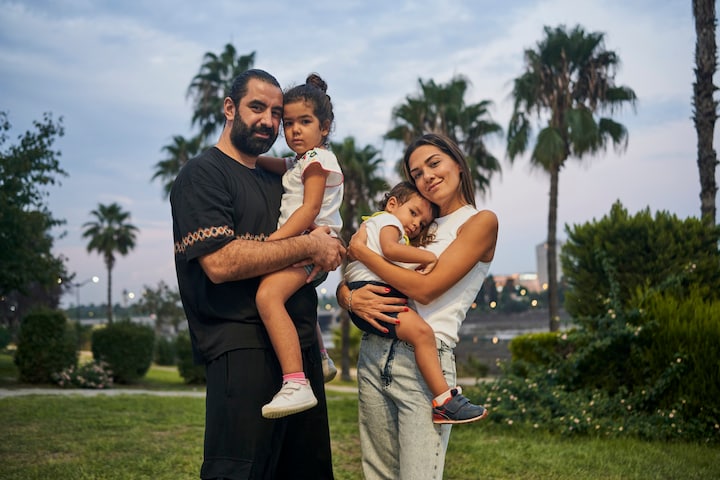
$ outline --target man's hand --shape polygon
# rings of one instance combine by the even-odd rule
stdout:
[[[325,226],[313,229],[309,236],[315,242],[314,253],[310,258],[308,262],[314,265],[314,269],[308,277],[307,282],[311,282],[317,274],[323,271],[328,272],[332,271],[340,266],[346,254],[346,250],[341,241],[335,236],[331,234],[331,229]]]

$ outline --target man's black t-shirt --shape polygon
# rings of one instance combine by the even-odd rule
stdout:
[[[187,163],[181,170],[174,183],[170,198],[172,210],[176,270],[181,297],[189,324],[195,358],[199,362],[208,362],[224,352],[240,348],[272,348],[256,308],[255,297],[260,277],[237,281],[215,284],[208,279],[197,258],[217,250],[236,238],[262,241],[276,229],[282,192],[281,177],[258,168],[250,169],[213,147]],[[296,326],[302,347],[310,345],[315,339],[317,297],[314,289],[310,285],[300,288],[285,305]]]

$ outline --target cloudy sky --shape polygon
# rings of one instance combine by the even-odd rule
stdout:
[[[645,208],[668,211],[682,218],[700,215],[699,185],[691,104],[695,36],[690,1],[670,0],[478,0],[456,1],[428,0],[323,0],[314,2],[211,0],[98,1],[84,0],[0,0],[0,110],[6,111],[14,128],[11,141],[46,112],[62,118],[66,133],[55,146],[62,151],[61,165],[70,175],[49,193],[49,207],[55,216],[67,220],[65,237],[56,242],[56,251],[69,258],[68,266],[80,281],[98,274],[101,283],[81,288],[81,303],[103,303],[107,279],[101,256],[87,253],[80,231],[99,203],[119,202],[140,230],[135,250],[118,260],[113,273],[113,301],[121,301],[122,291],[140,292],[145,285],[156,286],[160,280],[175,286],[170,210],[159,185],[150,181],[155,163],[164,158],[161,149],[175,135],[191,136],[191,105],[184,95],[206,52],[220,53],[228,42],[234,44],[240,54],[256,53],[256,66],[272,72],[283,86],[301,83],[310,71],[325,77],[336,109],[335,141],[353,135],[360,146],[369,144],[381,149],[387,162],[386,175],[393,179],[392,166],[402,153],[399,146],[383,142],[382,136],[390,127],[390,111],[408,95],[416,95],[419,78],[445,84],[455,74],[465,75],[472,84],[465,101],[493,100],[492,118],[506,128],[511,108],[509,97],[512,79],[522,74],[524,49],[534,47],[542,37],[543,26],[574,25],[606,33],[606,48],[618,53],[623,63],[615,82],[633,88],[639,97],[636,111],[628,110],[615,117],[630,129],[629,147],[622,155],[613,152],[570,165],[560,174],[558,231],[562,240],[565,227],[601,218],[618,199],[632,214]],[[528,167],[527,157],[508,163],[502,138],[489,141],[490,150],[503,161],[503,173],[492,180],[490,193],[479,204],[496,212],[500,220],[499,242],[491,273],[535,272],[535,246],[546,239],[549,179]],[[74,293],[63,300],[65,305],[76,303]],[[286,149],[281,139],[275,148]]]

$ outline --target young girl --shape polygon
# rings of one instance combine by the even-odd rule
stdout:
[[[316,226],[329,226],[336,235],[343,226],[339,211],[343,195],[343,175],[335,155],[326,148],[334,116],[330,97],[326,94],[327,84],[316,74],[310,74],[304,84],[292,88],[284,94],[283,130],[287,144],[296,154],[294,159],[262,157],[258,160],[262,167],[283,174],[283,194],[278,229],[268,237],[268,242],[306,233]],[[282,387],[269,403],[262,407],[262,415],[267,418],[277,418],[307,410],[318,403],[304,374],[300,345],[296,329],[285,308],[286,301],[304,284],[313,269],[312,265],[305,267],[289,268],[262,277],[256,296],[257,307],[281,366],[283,374]],[[324,366],[329,362],[318,331]]]
[[[420,195],[416,187],[408,182],[401,182],[387,193],[380,205],[381,211],[366,219],[364,225],[367,236],[367,247],[395,264],[426,274],[430,273],[438,261],[434,252],[420,248],[434,240],[430,228],[439,209]],[[404,312],[387,314],[397,318],[395,325],[391,323],[381,331],[355,314],[349,309],[350,316],[356,326],[367,333],[403,340],[414,347],[414,355],[418,368],[434,397],[433,405],[440,405],[453,395],[443,374],[438,355],[434,331],[414,310],[408,309]],[[387,287],[385,297],[408,298],[404,294],[387,284],[358,260],[348,263],[344,278],[351,292],[348,303],[351,308],[353,291],[368,284]],[[457,411],[434,411],[433,423],[466,423],[482,419],[488,414],[483,407],[468,403],[464,407],[460,416]]]

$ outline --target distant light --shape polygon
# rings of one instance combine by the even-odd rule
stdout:
[[[331,304],[327,303],[324,308],[325,308],[326,311],[330,311],[332,308]]]
[[[131,300],[135,298],[135,296],[134,292],[130,292],[127,294],[129,299],[131,299]]]
[[[327,294],[327,290],[326,288],[322,288],[320,291],[320,292],[322,295],[326,295]]]
[[[491,301],[489,305],[491,309],[495,309],[497,306],[497,302],[495,301]]]
[[[477,304],[478,303],[474,302],[471,304],[471,308],[473,309],[477,308]]]
[[[99,281],[99,277],[97,276],[93,276],[92,278],[92,282],[94,283],[98,283]]]
[[[539,304],[538,303],[537,299],[533,299],[531,302],[531,306],[534,307],[535,307]]]
[[[497,344],[499,341],[498,337],[496,335],[494,338],[493,336],[492,342],[493,344]]]
[[[548,284],[547,283],[543,283],[542,285],[542,289],[545,290],[549,289],[548,288]]]

